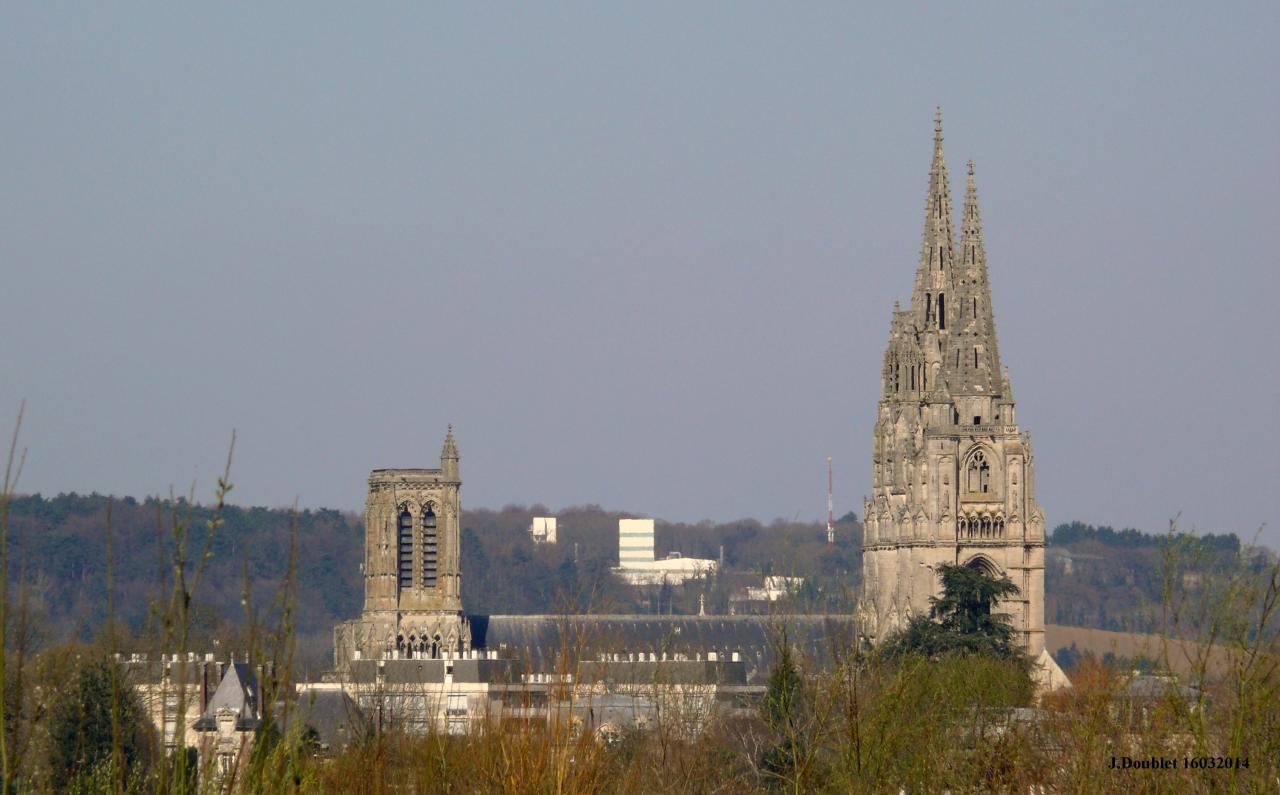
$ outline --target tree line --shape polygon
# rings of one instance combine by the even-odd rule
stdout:
[[[826,544],[825,523],[743,518],[725,522],[656,522],[657,557],[673,552],[724,562],[719,576],[686,584],[634,589],[610,572],[617,562],[617,521],[634,515],[585,505],[554,512],[541,505],[464,510],[461,540],[464,608],[475,614],[614,613],[727,613],[736,608],[730,597],[768,575],[803,576],[805,584],[774,610],[850,613],[861,578],[861,526],[850,512],[837,521],[835,545]],[[183,498],[140,500],[70,493],[55,496],[15,495],[10,502],[10,582],[23,583],[51,636],[85,639],[105,621],[106,517],[111,506],[116,609],[122,628],[139,634],[153,618],[147,606],[169,586],[174,540],[167,531],[177,517],[191,524],[193,545],[201,545],[212,508]],[[228,505],[222,508],[222,527],[211,540],[206,585],[190,607],[194,643],[231,642],[244,619],[240,603],[246,575],[254,602],[265,605],[283,577],[290,528],[296,526],[298,541],[296,632],[303,657],[320,666],[328,656],[334,623],[360,614],[363,590],[359,566],[363,558],[364,529],[359,514],[329,510],[292,510]],[[1260,571],[1270,553],[1242,546],[1236,534],[1158,535],[1075,522],[1060,525],[1049,535],[1046,568],[1046,622],[1131,631],[1150,631],[1162,588],[1162,554],[1172,539],[1183,546],[1187,584],[1195,588],[1196,576],[1219,571],[1239,554],[1251,556]],[[560,535],[556,544],[535,544],[527,531],[533,516],[557,515]]]

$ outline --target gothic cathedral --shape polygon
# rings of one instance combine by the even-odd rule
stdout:
[[[1008,575],[1021,594],[999,607],[1011,617],[1022,643],[1034,659],[1044,648],[1044,515],[1034,499],[1034,467],[1029,434],[1019,430],[1009,376],[1000,363],[973,167],[970,162],[959,246],[955,245],[951,198],[938,114],[921,252],[910,306],[904,310],[895,302],[882,372],[882,391],[874,433],[872,494],[864,504],[863,591],[858,613],[867,636],[876,639],[904,625],[911,614],[927,613],[930,598],[940,591],[936,568],[945,562],[975,567],[994,575]]]
[[[362,569],[366,593],[362,618],[340,624],[335,629],[335,661],[339,666],[352,659],[439,657],[471,649],[470,625],[462,611],[459,548],[460,508],[459,452],[450,426],[440,457],[439,469],[377,469],[370,474],[365,514],[365,554]]]

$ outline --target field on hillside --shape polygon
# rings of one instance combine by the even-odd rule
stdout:
[[[1047,624],[1045,628],[1045,648],[1058,659],[1063,655],[1056,654],[1062,649],[1074,646],[1079,653],[1091,653],[1100,660],[1109,653],[1117,658],[1146,658],[1162,666],[1167,663],[1169,670],[1183,677],[1194,676],[1201,661],[1207,664],[1206,673],[1213,679],[1226,673],[1230,655],[1228,650],[1220,646],[1210,648],[1204,644],[1185,640],[1169,639],[1156,634],[1129,633],[1091,628]]]

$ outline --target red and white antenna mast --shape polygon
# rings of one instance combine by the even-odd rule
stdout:
[[[832,460],[831,456],[828,456],[828,501],[827,543],[834,546],[834,528],[833,497]]]

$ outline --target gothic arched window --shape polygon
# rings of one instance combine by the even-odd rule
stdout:
[[[1002,576],[1002,572],[993,562],[984,556],[978,556],[963,564],[968,568],[980,571],[990,577],[997,578]]]
[[[938,305],[939,327],[941,329],[945,329],[946,316],[945,307],[945,294],[939,292],[938,299]]]
[[[966,470],[966,486],[968,493],[988,493],[990,486],[990,469],[983,452],[979,450],[970,457]]]
[[[437,583],[438,544],[437,521],[432,505],[428,504],[424,510],[423,517],[423,578],[422,583],[424,587],[433,588]]]
[[[412,587],[413,583],[413,547],[412,516],[407,509],[401,512],[398,519],[398,579],[401,589]]]

